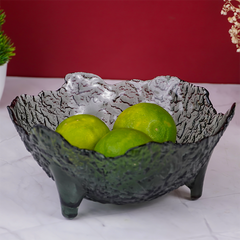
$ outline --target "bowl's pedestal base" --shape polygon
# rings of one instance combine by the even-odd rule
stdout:
[[[191,192],[191,198],[192,200],[196,200],[202,196],[203,189],[203,185],[206,171],[208,164],[208,162],[206,162],[206,164],[201,168],[196,177],[191,183],[187,183],[186,186],[188,186],[190,188]]]
[[[81,185],[77,180],[70,176],[65,173],[60,167],[55,164],[51,164],[49,167],[51,170],[56,184],[60,199],[61,204],[62,214],[65,218],[71,219],[75,218],[78,214],[78,208],[81,202],[85,195],[85,192]]]
[[[75,179],[64,172],[60,167],[55,164],[51,164],[49,167],[54,177],[55,182],[57,187],[60,199],[61,204],[62,214],[65,218],[71,219],[75,218],[78,214],[78,208],[82,200],[86,196],[86,191],[82,187],[80,182]],[[191,192],[191,200],[195,200],[201,197],[203,188],[204,179],[208,163],[208,160],[205,165],[201,168],[198,174],[192,182],[185,184],[190,188]]]

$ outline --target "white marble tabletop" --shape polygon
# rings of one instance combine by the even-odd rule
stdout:
[[[6,107],[15,97],[24,93],[37,95],[41,90],[57,90],[63,83],[64,79],[38,78],[27,78],[7,77],[4,93],[0,102],[0,240],[7,240],[80,240],[116,240],[120,239],[129,240],[221,240],[233,240],[240,239],[240,85],[195,84],[206,87],[210,93],[210,98],[217,111],[225,113],[231,106],[233,102],[237,102],[236,112],[234,117],[215,149],[210,160],[205,179],[202,197],[195,201],[189,200],[189,189],[184,186],[150,202],[138,204],[119,206],[108,204],[101,204],[84,199],[79,208],[78,217],[72,220],[65,219],[61,214],[59,199],[55,184],[37,164],[31,155],[25,148],[9,117]]]

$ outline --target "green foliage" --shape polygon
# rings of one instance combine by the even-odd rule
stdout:
[[[12,42],[11,44],[11,39],[7,36],[6,35],[2,29],[2,25],[4,24],[6,15],[5,14],[2,9],[1,11],[0,9],[0,65],[2,65],[4,64],[11,59],[11,57],[15,55],[14,50],[15,52],[15,47],[14,47]]]

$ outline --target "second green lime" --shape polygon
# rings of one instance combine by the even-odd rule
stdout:
[[[96,145],[94,149],[96,151],[101,153],[107,157],[114,157],[125,154],[125,152],[131,148],[139,146],[147,143],[152,141],[152,139],[144,133],[137,130],[131,129],[116,129],[111,131],[102,138]]]

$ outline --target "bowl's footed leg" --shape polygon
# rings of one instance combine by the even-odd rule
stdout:
[[[77,180],[70,176],[65,173],[60,167],[55,164],[51,164],[49,167],[51,170],[55,180],[59,195],[61,204],[62,214],[65,217],[69,219],[75,218],[78,214],[78,208],[81,202],[85,195],[85,192],[81,185]]]
[[[191,199],[194,200],[195,200],[201,197],[202,195],[204,179],[208,163],[207,161],[203,167],[202,167],[198,173],[198,174],[195,179],[192,182],[185,184],[190,188],[191,192]]]

